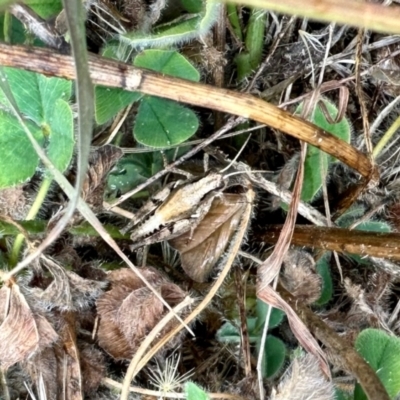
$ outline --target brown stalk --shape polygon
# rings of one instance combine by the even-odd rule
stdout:
[[[241,116],[261,122],[311,144],[337,158],[356,170],[365,178],[376,180],[378,176],[377,168],[368,157],[343,141],[322,130],[315,125],[250,95],[161,75],[136,68],[130,65],[96,56],[92,54],[89,58],[91,77],[95,84],[104,86],[121,88],[130,91],[140,91],[146,94],[160,96],[174,100]],[[68,79],[75,79],[75,70],[72,57],[65,55],[57,54],[50,50],[0,44],[0,65],[20,68],[53,76],[62,77]]]
[[[369,256],[385,258],[393,260],[400,260],[400,234],[396,233],[381,233],[361,231],[354,231],[346,229],[333,227],[320,227],[308,225],[306,226],[296,226],[293,233],[292,244],[299,246],[304,246],[345,253],[359,254],[365,256]],[[273,225],[265,227],[265,232],[260,236],[260,240],[270,243],[275,243],[278,239],[283,225]]]
[[[347,343],[332,329],[307,307],[303,305],[299,301],[283,288],[280,285],[279,292],[282,297],[293,309],[310,331],[326,346],[336,353],[344,363],[346,368],[352,372],[359,382],[367,396],[369,400],[389,400],[389,397],[383,385],[374,371],[360,355],[356,351],[352,346]]]
[[[381,5],[365,2],[353,0],[308,0],[304,1],[292,0],[232,0],[236,3],[244,3],[250,6],[263,8],[300,17],[306,17],[312,19],[329,22],[336,22],[342,24],[347,24],[353,26],[364,27],[369,29],[386,33],[400,33],[400,27],[398,23],[400,16],[400,7],[386,7]]]

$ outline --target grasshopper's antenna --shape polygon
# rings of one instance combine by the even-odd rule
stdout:
[[[246,140],[244,144],[243,144],[241,148],[235,156],[233,160],[222,170],[219,172],[221,173],[225,172],[227,170],[234,164],[241,154],[248,143],[250,139],[251,135],[250,133]]]

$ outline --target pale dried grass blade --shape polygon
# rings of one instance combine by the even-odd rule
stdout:
[[[297,211],[300,201],[304,172],[304,162],[306,151],[306,147],[305,143],[302,147],[300,163],[293,191],[293,194],[286,220],[276,245],[272,253],[258,268],[258,276],[259,280],[258,285],[257,292],[260,293],[273,281],[278,274],[283,260],[290,246],[290,245],[297,216]]]
[[[257,293],[259,298],[268,304],[285,312],[287,316],[292,331],[303,347],[317,358],[323,371],[327,377],[331,377],[328,362],[324,353],[314,337],[312,336],[310,332],[292,308],[282,299],[278,293],[269,286],[266,286],[262,292]]]

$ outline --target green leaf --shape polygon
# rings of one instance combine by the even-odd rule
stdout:
[[[62,1],[60,0],[25,0],[24,3],[30,7],[41,17],[46,19],[46,18],[57,15],[62,9]]]
[[[304,178],[302,190],[301,199],[305,202],[311,202],[315,197],[322,187],[322,183],[326,180],[328,168],[328,158],[327,154],[321,151],[317,148],[313,146],[309,145],[307,148],[307,152],[304,167]]]
[[[225,322],[220,329],[216,332],[216,337],[219,342],[234,343],[240,343],[241,340],[240,335],[238,328],[231,323],[229,322]]]
[[[151,173],[152,158],[150,153],[148,154],[139,154],[127,156],[121,159],[111,173],[109,174],[107,184],[107,193],[114,193],[121,195],[133,189],[153,175]]]
[[[198,0],[181,0],[181,3],[184,8],[188,13],[192,13],[192,14],[201,12],[203,9],[204,5],[202,1]]]
[[[198,128],[199,121],[193,111],[175,102],[150,96],[147,96],[142,99],[138,112],[134,128],[134,137],[140,143],[150,147],[163,148],[168,146],[182,143],[194,134]],[[134,65],[140,67],[150,69],[161,73],[195,81],[198,81],[200,77],[198,72],[186,59],[176,51],[156,50],[145,50],[134,59]]]
[[[322,290],[320,298],[314,303],[320,306],[324,305],[330,301],[332,297],[333,293],[333,286],[331,274],[329,261],[331,257],[331,252],[327,252],[316,262],[316,269],[318,273],[322,279]]]
[[[284,364],[286,355],[286,347],[284,343],[279,339],[272,335],[268,335],[266,341],[264,351],[263,361],[262,368],[262,373],[263,377],[268,378],[272,378],[280,371]],[[259,354],[260,348],[260,339],[256,346],[257,354]]]
[[[22,23],[17,19],[13,16],[11,16],[11,21],[9,21],[11,27],[9,27],[8,31],[10,38],[11,44],[23,44],[26,40],[26,31]],[[5,42],[5,16],[1,14],[0,19],[0,40]],[[38,40],[34,40],[34,45],[39,45]],[[0,9],[1,11],[1,4]]]
[[[189,400],[206,400],[209,398],[206,392],[203,390],[198,386],[192,382],[186,382],[185,385],[185,389],[186,399]]]
[[[88,222],[84,222],[84,223],[78,226],[73,227],[68,230],[72,235],[77,236],[83,236],[87,237],[89,236],[94,237],[98,237],[100,236],[97,230],[91,226]],[[124,234],[126,235],[121,234],[120,230],[115,225],[107,224],[103,225],[103,226],[111,237],[115,239],[129,239],[130,234]]]
[[[377,232],[384,233],[388,233],[392,232],[392,227],[385,221],[365,221],[356,226],[356,230],[364,231]]]
[[[134,66],[148,69],[168,75],[198,82],[200,79],[200,74],[192,64],[183,56],[176,51],[151,49],[141,52],[134,60]]]
[[[72,87],[70,81],[62,79],[56,78],[49,78],[43,75],[39,74],[35,74],[37,79],[40,96],[45,121],[52,123],[53,113],[56,106],[56,101],[59,99],[66,101],[70,99]]]
[[[20,111],[31,119],[39,126],[45,123],[50,124],[52,118],[56,100],[60,98],[66,100],[70,99],[71,93],[71,82],[60,78],[48,78],[43,75],[30,72],[21,69],[5,68],[5,70],[10,87]],[[0,102],[8,108],[8,101],[2,92],[0,94]]]
[[[390,398],[397,396],[400,392],[400,338],[388,335],[386,332],[375,329],[366,329],[359,334],[355,344],[356,349],[376,373],[383,384],[388,393]],[[357,384],[354,394],[354,400],[366,400],[367,398],[360,385]]]
[[[312,118],[312,122],[323,129],[332,134],[338,138],[348,143],[350,142],[352,130],[352,126],[346,117],[345,117],[340,121],[331,125],[326,118],[319,105],[315,110]],[[330,101],[324,98],[325,99],[321,99],[327,110],[332,119],[334,120],[338,113],[337,107]]]
[[[237,80],[240,82],[246,78],[246,77],[252,73],[252,69],[250,61],[250,54],[247,52],[242,52],[235,57],[234,61],[236,65],[237,69]]]
[[[14,117],[7,113],[0,111],[0,146],[1,150],[0,165],[0,188],[9,187],[24,182],[33,176],[38,165],[39,160],[37,155],[25,133],[18,121]],[[36,140],[43,146],[45,139],[41,130],[32,123],[27,122],[28,127],[34,135]]]
[[[30,234],[43,234],[46,230],[48,221],[35,220],[29,221],[19,221],[18,223]],[[0,221],[0,232],[1,236],[17,236],[20,232],[17,227],[4,221]]]
[[[304,168],[304,181],[302,191],[301,199],[306,202],[311,202],[320,190],[324,181],[326,181],[329,165],[331,163],[335,161],[335,159],[317,148],[313,146],[308,146]],[[351,135],[351,125],[345,117],[339,123],[330,124],[326,118],[319,104],[314,110],[310,119],[310,121],[324,130],[329,132],[335,136],[349,143]],[[335,105],[326,99],[321,99],[324,105],[333,120],[336,116],[338,111]],[[294,114],[300,115],[304,106],[301,103]]]
[[[134,137],[140,143],[147,146],[157,148],[162,148],[182,143],[193,135],[198,128],[199,124],[197,117],[193,111],[175,102],[169,100],[153,97],[145,96],[142,100],[139,109],[134,128]]]
[[[150,69],[164,74],[173,76],[198,82],[200,79],[200,74],[187,59],[176,51],[166,50],[146,50],[135,57],[134,64],[137,67]],[[97,86],[95,90],[96,100],[96,123],[103,124],[112,118],[120,111],[132,103],[141,99],[144,96],[138,92],[130,92],[120,89],[116,89]],[[110,54],[110,48],[106,51]]]
[[[335,400],[353,400],[353,396],[347,393],[340,389],[336,388],[335,389]]]
[[[66,170],[70,162],[73,155],[74,142],[73,127],[73,118],[72,111],[68,103],[61,99],[58,99],[55,103],[52,119],[50,121],[50,127],[52,132],[49,138],[49,142],[47,148],[47,152],[49,157],[57,168],[61,171]]]
[[[361,205],[356,205],[354,206],[353,206],[337,219],[336,222],[339,226],[343,228],[347,228],[364,215],[365,215],[366,211],[366,210],[365,206]]]
[[[108,88],[100,86],[96,86],[95,91],[95,118],[97,123],[101,125],[105,123],[116,115],[120,111],[132,103],[139,100],[143,95],[138,92],[130,92],[120,89],[112,88]]]
[[[27,120],[29,127],[41,145],[45,147],[50,158],[60,171],[64,171],[68,166],[72,157],[74,144],[73,125],[73,118],[71,109],[67,101],[71,94],[71,82],[57,78],[48,78],[42,75],[18,69],[4,68],[12,92],[20,111]],[[0,173],[0,187],[11,186],[29,179],[34,173],[39,160],[25,133],[17,120],[11,112],[2,111],[0,115],[0,126],[3,126],[0,139],[3,156],[1,162],[2,169]],[[0,97],[0,102],[5,110],[9,110],[9,104],[2,91]]]
[[[159,151],[153,151],[155,152],[138,153],[126,155],[121,159],[119,161],[108,177],[107,190],[108,195],[114,194],[119,195],[123,194],[131,190],[164,168],[164,161]],[[186,153],[191,147],[188,146],[182,146],[177,153],[175,149],[165,151],[164,155],[169,163],[176,157],[179,157]],[[148,191],[138,193],[135,197],[149,196]]]
[[[268,311],[270,306],[261,300],[257,298],[256,307],[256,311],[257,321],[256,325],[254,329],[254,333],[258,333],[262,332]],[[273,308],[270,317],[269,322],[268,329],[272,329],[280,325],[285,315],[285,313],[279,309]],[[250,327],[249,330],[250,332]]]

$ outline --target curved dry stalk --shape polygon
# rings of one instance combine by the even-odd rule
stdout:
[[[246,193],[247,201],[247,206],[243,214],[242,219],[238,227],[237,234],[234,238],[230,249],[226,258],[223,262],[223,266],[221,271],[210,290],[205,297],[191,313],[184,319],[184,323],[188,324],[196,318],[207,306],[222,285],[228,273],[235,258],[239,251],[249,223],[252,211],[252,207],[255,196],[255,193],[250,187]],[[121,395],[121,400],[126,400],[129,393],[129,385],[132,379],[165,344],[183,328],[183,325],[178,325],[153,346],[143,358],[135,365],[131,362],[124,380],[124,391]]]
[[[96,56],[91,56],[89,61],[92,81],[96,84],[105,86],[122,88],[129,91],[140,91],[146,94],[160,96],[165,98],[212,109],[258,121],[311,144],[345,163],[368,179],[377,180],[379,171],[368,157],[350,145],[314,125],[275,106],[253,96],[211,86],[162,75],[139,69],[130,65]],[[30,48],[0,44],[0,65],[23,68],[32,71],[75,80],[75,72],[72,57],[55,53],[46,49]]]
[[[181,311],[185,308],[193,303],[194,299],[187,297],[173,309],[174,313],[169,312],[166,316],[163,317],[146,337],[144,341],[140,345],[131,361],[125,376],[121,392],[121,400],[128,399],[129,395],[130,382],[131,382],[139,371],[137,367],[139,362],[146,351],[152,342],[172,319]]]
[[[233,2],[271,10],[283,13],[305,17],[316,20],[346,24],[353,26],[361,27],[385,33],[400,33],[400,27],[398,23],[400,16],[400,7],[386,7],[381,5],[364,2],[341,0],[309,0],[305,1],[291,0],[233,0]]]

